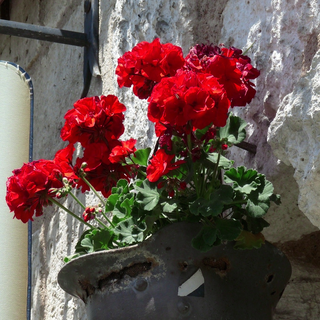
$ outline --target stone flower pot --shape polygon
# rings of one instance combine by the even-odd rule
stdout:
[[[200,226],[187,223],[177,223],[166,227],[143,243],[126,248],[94,253],[73,260],[63,267],[58,276],[58,282],[66,292],[83,300],[85,304],[89,320],[124,319],[122,320],[191,319],[200,320],[204,319],[221,320],[270,320],[277,304],[291,275],[291,265],[285,255],[278,249],[268,242],[259,249],[247,250],[235,250],[232,243],[218,246],[203,254],[191,247],[191,239],[200,231]]]

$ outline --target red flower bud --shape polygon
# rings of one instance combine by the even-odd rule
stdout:
[[[174,190],[172,190],[168,192],[169,197],[173,198],[175,194]]]
[[[157,185],[158,190],[159,189],[163,188],[165,183],[164,182],[163,180],[161,183],[160,181]]]
[[[92,207],[87,207],[83,213],[83,220],[86,222],[95,218],[95,213],[94,215],[95,209]],[[92,210],[93,208],[93,212]]]
[[[187,186],[186,182],[182,181],[181,183],[180,181],[180,188],[181,190],[185,190]]]
[[[221,145],[222,150],[227,150],[228,149],[228,145],[226,144],[222,144],[222,147]]]

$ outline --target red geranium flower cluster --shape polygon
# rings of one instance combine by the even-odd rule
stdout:
[[[118,77],[118,83],[120,87],[133,85],[133,92],[141,99],[149,97],[148,118],[155,123],[156,135],[160,137],[159,144],[162,151],[153,156],[147,170],[149,181],[156,181],[162,176],[167,174],[175,158],[165,153],[171,150],[171,142],[172,132],[184,138],[193,131],[211,126],[210,132],[216,127],[221,127],[225,126],[230,106],[243,106],[250,102],[255,94],[254,84],[250,80],[254,79],[259,75],[259,71],[252,67],[249,57],[242,55],[242,51],[233,47],[229,49],[210,45],[197,45],[192,48],[184,60],[181,48],[168,44],[160,44],[159,39],[155,39],[152,43],[142,42],[119,58],[116,73]],[[195,159],[200,155],[195,150],[190,150]]]
[[[118,76],[118,85],[121,87],[131,87],[133,84],[133,93],[141,99],[148,98],[150,95],[155,84],[160,82],[163,77],[174,76],[177,70],[184,66],[184,61],[183,54],[181,48],[170,43],[165,44],[161,44],[158,38],[157,38],[151,43],[144,41],[135,46],[131,51],[126,52],[123,56],[118,59],[118,65],[116,69],[116,73]]]
[[[120,141],[119,138],[125,129],[123,125],[125,106],[119,102],[117,96],[105,96],[81,99],[74,104],[74,108],[68,111],[65,116],[66,121],[61,133],[62,139],[70,142],[68,146],[57,152],[53,160],[40,160],[25,164],[21,169],[13,171],[13,176],[8,178],[6,199],[10,210],[14,212],[16,218],[26,222],[32,219],[33,215],[40,216],[43,212],[43,207],[51,203],[50,198],[59,198],[69,192],[65,190],[66,184],[72,187],[81,188],[83,192],[90,189],[84,178],[98,191],[107,197],[119,179],[129,180],[135,176],[136,165],[125,165],[125,158],[136,151],[135,144],[137,140]],[[74,143],[80,142],[84,149],[83,158],[77,158],[73,166]]]
[[[71,162],[70,154],[66,161],[77,176],[81,176],[81,171],[85,172],[86,178],[96,190],[101,192],[105,197],[110,195],[112,187],[114,187],[119,179],[124,179],[128,180],[134,176],[135,166],[131,165],[122,166],[125,158],[136,151],[135,144],[137,140],[131,139],[127,141],[118,140],[124,131],[123,121],[124,117],[123,113],[126,109],[124,105],[119,102],[116,96],[111,95],[107,96],[95,97],[81,99],[74,104],[74,109],[69,110],[65,116],[66,121],[61,133],[61,138],[72,143],[80,142],[84,149],[83,157],[77,159],[74,168]],[[83,179],[79,179],[77,185],[83,192],[90,189],[88,185]],[[86,162],[85,168],[81,165]]]
[[[59,188],[63,187],[62,178],[63,175],[60,167],[51,160],[39,160],[25,164],[19,169],[13,170],[13,176],[9,177],[6,185],[7,189],[6,200],[10,210],[14,212],[14,217],[26,223],[29,220],[33,220],[33,215],[40,216],[43,214],[43,207],[51,204],[49,198],[57,197],[57,192]]]
[[[250,102],[255,95],[254,85],[251,81],[259,76],[260,72],[252,66],[250,58],[242,54],[241,50],[233,47],[227,48],[209,45],[197,45],[191,48],[189,53],[184,60],[181,48],[168,44],[160,44],[159,39],[155,39],[152,43],[142,42],[135,46],[132,51],[127,52],[119,59],[116,71],[119,87],[133,85],[133,92],[141,99],[149,97],[148,118],[155,123],[157,136],[162,136],[168,129],[173,127],[178,132],[187,132],[191,130],[202,129],[210,124],[219,127],[225,126],[229,107],[243,106]]]
[[[127,109],[125,106],[119,102],[117,97],[112,95],[107,96],[84,98],[79,100],[74,104],[74,108],[68,111],[65,116],[65,124],[61,131],[61,140],[68,141],[73,144],[79,141],[84,148],[89,144],[97,142],[108,142],[119,138],[123,134],[124,130],[123,122],[124,118],[123,112]]]
[[[250,103],[256,92],[254,85],[251,81],[259,76],[260,72],[251,65],[251,60],[248,56],[242,55],[242,50],[232,47],[228,49],[223,47],[219,47],[210,45],[197,45],[192,47],[189,53],[186,57],[186,68],[193,70],[197,72],[209,73],[216,77],[219,83],[223,85],[231,102],[231,106],[244,106],[248,103]]]
[[[84,192],[93,188],[107,198],[120,179],[130,180],[136,178],[139,169],[139,177],[146,177],[152,183],[156,182],[171,197],[177,192],[185,189],[188,166],[193,166],[198,160],[205,159],[205,154],[217,149],[226,150],[229,146],[225,143],[214,143],[217,128],[225,126],[230,106],[242,106],[251,101],[255,94],[254,84],[250,81],[259,75],[259,71],[252,66],[250,59],[239,50],[233,47],[229,49],[204,45],[195,45],[184,60],[181,48],[170,44],[161,44],[158,38],[152,42],[142,42],[119,58],[116,71],[119,87],[133,87],[133,92],[141,99],[148,98],[148,119],[155,123],[156,134],[159,138],[159,149],[155,151],[153,156],[149,159],[150,149],[139,150],[136,154],[136,140],[121,141],[120,138],[124,131],[124,112],[127,108],[113,95],[80,99],[74,104],[74,108],[68,111],[65,116],[65,123],[61,131],[62,140],[70,142],[68,146],[56,153],[54,160],[40,160],[25,164],[8,179],[6,200],[15,217],[25,222],[32,219],[33,215],[42,215],[43,207],[51,203],[55,197],[66,196],[75,186]],[[80,143],[83,149],[82,156],[74,160],[75,143]],[[86,222],[95,217],[93,209],[86,209],[83,218]]]
[[[161,81],[154,89],[149,99],[148,116],[151,121],[161,126],[167,126],[176,128],[190,126],[193,130],[202,129],[211,124],[221,127],[226,124],[228,110],[230,106],[230,102],[224,89],[219,83],[216,78],[209,74],[196,73],[192,71],[184,71],[180,70],[174,77],[166,78]],[[161,129],[157,132],[161,133]]]

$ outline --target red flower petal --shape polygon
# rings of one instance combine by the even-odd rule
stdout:
[[[148,166],[146,171],[147,173],[147,179],[151,182],[155,182],[159,180],[163,175],[165,175],[171,171],[178,168],[180,164],[184,163],[185,162],[181,160],[174,163],[170,162],[174,159],[175,155],[170,155],[166,154],[165,150],[161,149],[159,149],[150,161],[150,165]]]

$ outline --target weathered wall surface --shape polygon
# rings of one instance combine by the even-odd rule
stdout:
[[[215,0],[100,0],[100,54],[101,78],[94,80],[89,95],[116,94],[127,107],[126,120],[126,137],[137,137],[140,146],[151,145],[154,141],[154,132],[146,117],[146,104],[132,96],[131,89],[118,89],[114,72],[118,57],[142,40],[152,41],[156,37],[160,37],[162,42],[172,42],[182,47],[185,55],[192,44],[206,42],[250,49],[248,53],[256,67],[261,70],[261,76],[257,80],[257,95],[248,108],[233,110],[245,117],[249,124],[248,141],[257,145],[257,154],[253,155],[239,149],[232,151],[238,163],[254,167],[266,174],[282,197],[282,205],[271,209],[266,219],[272,224],[264,234],[272,242],[276,242],[288,255],[293,265],[293,276],[275,313],[275,320],[288,320],[319,319],[320,268],[319,239],[320,214],[317,204],[319,196],[319,131],[318,127],[320,58],[319,50],[320,16],[320,5],[318,0]],[[64,114],[80,96],[82,89],[82,69],[83,49],[62,45],[4,36],[0,36],[0,59],[13,61],[24,67],[33,79],[35,90],[35,147],[34,158],[49,158],[63,146],[59,138]],[[85,319],[82,303],[72,298],[60,289],[56,280],[58,271],[63,265],[62,258],[72,252],[76,240],[82,230],[79,224],[58,211],[50,210],[34,223],[33,246],[33,319]],[[11,20],[79,31],[83,30],[83,3],[76,0],[43,1],[37,0],[25,1],[12,0]]]

